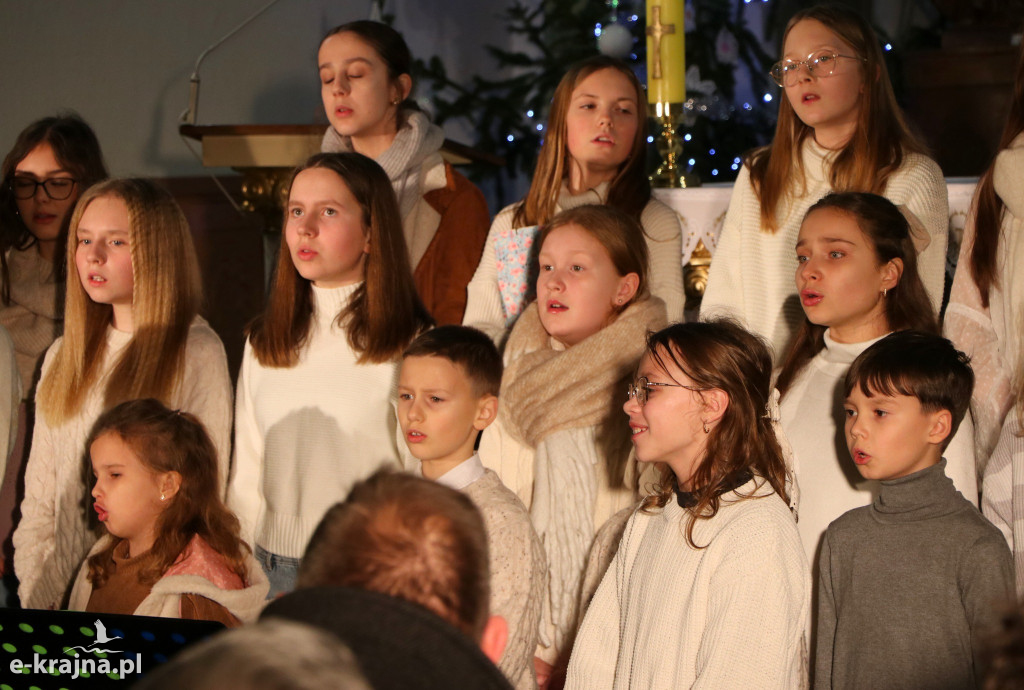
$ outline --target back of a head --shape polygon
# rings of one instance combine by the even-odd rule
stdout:
[[[370,685],[363,676],[353,653],[334,635],[309,625],[282,619],[273,619],[253,625],[225,631],[185,650],[169,662],[146,676],[137,686],[141,690],[177,690],[182,687],[194,690],[218,690],[222,688],[243,690],[370,690]]]
[[[953,437],[969,406],[974,384],[974,376],[969,357],[956,349],[950,341],[940,336],[918,331],[907,330],[890,334],[868,348],[856,358],[847,373],[844,382],[844,396],[848,397],[856,385],[864,395],[911,396],[918,399],[924,411],[948,410],[951,414],[951,428],[943,446],[944,449]]]
[[[345,501],[330,508],[313,534],[303,558],[297,581],[297,588],[332,586],[350,587],[382,593],[423,606],[479,642],[489,614],[489,581],[487,540],[482,518],[472,502],[458,491],[409,474],[380,470],[368,479],[356,484]]]

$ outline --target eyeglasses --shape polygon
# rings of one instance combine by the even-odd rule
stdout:
[[[646,377],[639,377],[627,387],[627,399],[635,397],[639,406],[644,407],[649,397],[649,392],[651,387],[675,387],[684,388],[691,391],[700,392],[705,389],[697,387],[680,384],[652,382]]]
[[[64,200],[70,197],[76,184],[76,180],[69,178],[50,178],[43,180],[37,180],[27,177],[14,177],[10,186],[16,198],[26,200],[34,197],[39,187],[42,186],[47,195],[53,200]]]
[[[868,62],[865,58],[840,54],[830,51],[821,51],[810,54],[806,60],[777,62],[768,73],[779,87],[794,86],[797,82],[800,66],[806,67],[809,74],[816,78],[824,78],[832,75],[839,58],[853,59]]]

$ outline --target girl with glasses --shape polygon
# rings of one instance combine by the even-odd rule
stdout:
[[[13,340],[25,397],[29,397],[32,381],[42,354],[60,333],[64,300],[65,244],[71,213],[78,198],[85,189],[108,176],[98,141],[92,129],[75,114],[67,114],[36,121],[22,131],[0,167],[0,324],[8,329]]]
[[[637,482],[629,462],[628,430],[617,421],[614,406],[641,355],[645,333],[665,325],[665,303],[649,295],[647,243],[636,220],[608,206],[587,205],[559,213],[540,229],[536,299],[515,323],[506,345],[498,420],[484,431],[479,455],[525,503],[546,550],[550,571],[537,665],[541,682],[559,662],[559,652],[568,653],[575,629],[581,578],[595,532],[610,516],[635,501]]]
[[[78,567],[96,540],[82,456],[91,427],[103,412],[124,401],[153,397],[172,408],[192,412],[206,427],[216,448],[220,491],[226,484],[230,445],[232,393],[223,344],[198,312],[201,299],[200,271],[187,220],[172,196],[155,183],[141,178],[110,179],[93,186],[81,196],[71,220],[66,257],[68,275],[65,332],[48,350],[42,366],[31,450],[26,468],[21,520],[13,534],[14,564],[22,606],[29,608],[59,608]]]
[[[895,100],[879,40],[868,23],[854,11],[835,5],[814,7],[799,12],[790,19],[784,35],[783,56],[771,73],[784,90],[773,143],[751,153],[741,168],[710,269],[701,315],[728,313],[740,319],[750,329],[768,339],[778,357],[804,318],[791,277],[796,269],[794,247],[802,219],[810,206],[830,191],[859,191],[880,194],[913,213],[926,229],[931,241],[920,257],[920,273],[936,314],[942,301],[948,226],[948,198],[941,170],[910,131]]]
[[[809,572],[788,500],[787,471],[770,415],[772,361],[766,343],[729,320],[674,325],[650,336],[624,407],[637,460],[645,464],[658,463],[659,481],[628,521],[616,554],[589,607],[573,649],[566,689],[637,688],[797,688],[805,681],[807,648],[804,634],[810,602]]]

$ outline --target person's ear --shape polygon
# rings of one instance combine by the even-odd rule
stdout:
[[[485,394],[478,399],[476,416],[472,425],[476,430],[481,431],[491,424],[496,418],[499,403],[498,397],[492,394]]]
[[[704,405],[704,412],[701,418],[708,424],[717,423],[724,415],[729,405],[729,398],[728,393],[721,389],[713,388],[702,392],[701,393]]]
[[[636,295],[639,285],[639,278],[638,274],[631,272],[620,278],[618,287],[615,297],[615,304],[618,308],[626,304]]]
[[[899,283],[904,269],[904,265],[901,258],[896,257],[887,262],[882,269],[882,287],[886,290],[893,290]]]
[[[394,84],[396,89],[399,102],[406,100],[409,96],[412,90],[412,78],[408,73],[399,75]]]
[[[937,445],[944,443],[949,436],[952,429],[952,415],[950,411],[946,409],[941,409],[931,413],[931,425],[928,431],[927,439],[929,443]]]
[[[161,494],[161,500],[168,500],[175,495],[180,489],[182,478],[179,472],[173,471],[161,473],[158,484]]]
[[[496,665],[500,662],[508,640],[508,623],[502,616],[491,616],[486,623],[480,642],[480,648],[489,659]]]

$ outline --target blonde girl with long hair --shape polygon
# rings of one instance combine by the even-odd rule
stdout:
[[[982,482],[982,511],[1006,535],[1015,559],[1017,593],[1024,596],[1024,511],[1020,499],[1024,486],[1024,352],[1020,337],[1024,323],[1024,142],[1024,48],[1020,55],[1008,114],[996,156],[980,180],[965,229],[944,326],[947,337],[970,356],[976,380],[970,408],[974,419],[975,449]]]
[[[793,249],[802,220],[810,206],[830,191],[861,191],[882,195],[914,215],[927,231],[929,242],[919,256],[920,273],[935,313],[939,313],[943,293],[948,225],[948,198],[942,172],[909,129],[896,102],[879,41],[869,24],[853,10],[831,5],[800,10],[789,21],[784,36],[782,60],[772,69],[772,76],[783,89],[774,141],[748,155],[737,179],[710,271],[700,315],[723,313],[739,318],[748,328],[768,339],[778,359],[804,317],[792,278],[797,266]]]
[[[232,394],[224,348],[218,336],[198,314],[201,298],[199,267],[186,218],[170,194],[151,181],[133,178],[108,180],[90,188],[81,197],[72,217],[67,248],[68,276],[64,335],[47,351],[37,398],[37,411],[21,506],[22,518],[14,534],[14,562],[22,605],[31,608],[55,608],[61,606],[74,573],[96,538],[87,508],[88,489],[81,456],[88,433],[101,413],[124,401],[151,397],[194,414],[207,426],[217,451],[220,487],[226,482],[230,445]]]
[[[484,246],[483,255],[468,288],[468,300],[463,324],[480,328],[499,344],[530,301],[535,276],[530,274],[538,230],[559,212],[585,205],[608,205],[638,221],[650,258],[650,293],[664,301],[670,321],[682,319],[684,299],[682,285],[681,251],[682,236],[679,218],[670,208],[652,198],[645,166],[646,136],[646,96],[643,88],[629,66],[614,58],[599,55],[574,64],[561,79],[554,94],[544,140],[526,199],[504,208],[494,220]]]
[[[384,170],[371,159],[356,153],[315,154],[297,170],[291,184],[274,284],[264,312],[250,327],[238,383],[233,471],[228,494],[229,504],[241,521],[243,538],[251,544],[271,583],[270,596],[293,589],[299,560],[313,531],[328,508],[345,497],[352,485],[385,464],[399,463],[393,402],[401,353],[418,334],[431,326],[431,318],[418,298],[409,263],[395,194]]]

